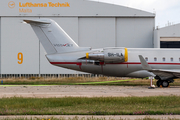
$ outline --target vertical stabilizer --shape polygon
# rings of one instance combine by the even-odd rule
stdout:
[[[31,25],[33,29],[43,46],[47,53],[48,54],[58,53],[62,53],[69,52],[78,51],[80,50],[79,47],[70,37],[56,22],[50,19],[39,19],[37,20],[23,20],[27,23]]]

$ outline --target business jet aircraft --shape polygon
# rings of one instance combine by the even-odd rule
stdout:
[[[43,46],[47,53],[46,56],[49,62],[53,65],[65,68],[96,74],[102,74],[107,76],[128,77],[134,77],[141,78],[153,76],[157,80],[157,84],[158,88],[161,84],[164,87],[168,87],[169,83],[174,82],[174,78],[180,78],[180,50],[174,49],[166,49],[144,48],[131,48],[115,47],[111,47],[96,49],[92,49],[89,47],[79,47],[68,35],[56,22],[50,19],[39,19],[37,20],[23,20],[27,23],[30,24]]]

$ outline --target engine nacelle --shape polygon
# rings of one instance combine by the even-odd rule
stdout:
[[[102,52],[86,53],[86,59],[94,60],[98,60],[102,62],[109,63],[116,63],[127,62],[128,60],[128,53],[127,48],[104,48]]]

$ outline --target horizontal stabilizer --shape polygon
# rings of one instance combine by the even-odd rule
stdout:
[[[27,23],[32,23],[45,24],[50,24],[52,22],[45,20],[47,21],[43,20],[22,20]]]

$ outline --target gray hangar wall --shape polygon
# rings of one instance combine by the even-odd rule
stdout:
[[[155,19],[154,21],[155,15],[154,14],[139,10],[116,5],[102,3],[89,1],[79,0],[76,1],[72,0],[55,0],[51,3],[46,0],[39,0],[38,2],[35,0],[23,1],[25,0],[15,0],[13,4],[12,1],[0,1],[0,17],[0,43],[1,47],[0,52],[0,74],[79,74],[80,72],[69,70],[54,66],[49,63],[45,57],[45,51],[31,27],[30,25],[23,23],[23,19],[34,19],[49,18],[55,20],[72,38],[80,47],[90,47],[94,48],[111,47],[129,47],[140,48],[138,47],[152,48],[154,47],[153,42]],[[35,2],[36,3],[44,4],[41,7],[35,6]]]
[[[161,48],[160,43],[161,41],[170,42],[179,42],[180,40],[180,24],[173,24],[175,25],[168,26],[161,28],[156,29],[154,32],[154,47],[157,48]],[[175,46],[178,46],[177,49],[178,47],[179,49],[179,44],[175,43],[173,43],[177,45]]]

